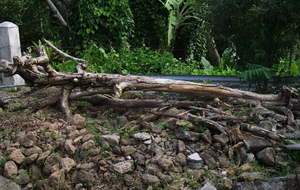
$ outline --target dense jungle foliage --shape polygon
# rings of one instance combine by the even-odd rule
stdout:
[[[2,11],[0,22],[7,21],[13,22],[19,26],[22,47],[37,46],[42,38],[50,40],[61,49],[76,56],[89,60],[91,72],[157,74],[220,75],[237,75],[250,80],[259,80],[263,81],[275,76],[299,75],[299,63],[300,1],[296,0],[279,1],[275,0],[251,0],[247,1],[237,0],[132,0],[51,0],[55,5],[67,23],[68,27],[63,27],[48,6],[45,1],[35,0],[2,0],[0,4]],[[61,71],[73,71],[75,63],[61,57],[49,48],[48,53],[55,68]]]

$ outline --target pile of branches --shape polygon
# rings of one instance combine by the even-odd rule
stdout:
[[[1,60],[0,73],[4,73],[6,77],[18,74],[23,78],[29,87],[34,87],[31,91],[16,97],[2,97],[0,100],[0,105],[6,104],[12,99],[19,98],[23,98],[37,92],[53,86],[60,86],[60,94],[51,96],[26,104],[22,108],[32,107],[32,113],[41,109],[54,104],[59,104],[67,120],[71,122],[73,117],[69,107],[69,101],[86,101],[94,105],[104,105],[112,107],[130,108],[147,107],[183,107],[191,109],[197,109],[205,111],[209,110],[218,114],[210,117],[204,117],[187,113],[183,115],[174,115],[170,116],[200,122],[213,129],[225,134],[227,129],[216,120],[229,120],[233,122],[239,122],[252,119],[259,111],[279,113],[287,117],[287,122],[291,123],[294,122],[294,114],[299,112],[299,100],[291,98],[291,90],[287,87],[283,87],[278,94],[262,94],[234,89],[218,85],[198,83],[166,79],[161,79],[137,76],[116,74],[94,73],[85,72],[88,66],[87,61],[70,56],[66,54],[51,44],[48,40],[44,41],[60,54],[79,63],[76,68],[77,72],[71,73],[58,72],[51,67],[44,46],[38,46],[39,57],[31,57],[31,48],[27,48],[26,53],[21,57],[13,56],[13,63],[6,60]],[[217,104],[222,107],[241,106],[248,106],[252,109],[246,116],[240,117],[235,116],[221,109],[208,105],[208,103],[199,101],[189,101],[149,99],[120,99],[119,97],[126,91],[156,91],[195,95],[200,96],[209,96],[215,98]],[[247,125],[245,128],[270,137],[280,141],[283,137],[272,132],[259,128]],[[154,113],[158,115],[164,113]]]

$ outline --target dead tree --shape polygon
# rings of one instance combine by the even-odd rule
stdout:
[[[48,57],[43,46],[38,47],[39,53],[39,57],[31,57],[31,50],[27,48],[27,53],[21,57],[13,56],[13,63],[6,60],[1,60],[0,72],[5,74],[5,76],[11,76],[18,73],[26,82],[27,86],[36,86],[41,89],[47,88],[51,86],[61,86],[61,92],[59,96],[54,96],[39,102],[39,105],[36,110],[57,102],[59,103],[68,121],[73,117],[69,108],[69,100],[84,100],[92,103],[103,102],[122,106],[122,101],[104,94],[114,94],[119,98],[123,92],[132,90],[139,91],[154,91],[171,92],[184,94],[203,95],[209,95],[215,97],[227,97],[232,101],[242,104],[246,102],[255,107],[262,106],[269,109],[280,111],[286,115],[291,114],[291,109],[293,109],[293,104],[290,103],[290,91],[286,86],[277,94],[262,94],[234,89],[218,85],[198,83],[166,79],[162,79],[128,75],[117,74],[91,73],[85,71],[88,66],[87,61],[70,56],[61,51],[46,40],[44,41],[62,55],[79,63],[76,68],[77,73],[66,73],[58,72],[50,66]],[[142,100],[134,100],[130,105],[135,107],[153,104]],[[157,101],[155,105],[163,104],[165,103]],[[41,66],[44,71],[39,71]],[[7,102],[9,97],[3,100]],[[74,89],[77,89],[75,93]]]

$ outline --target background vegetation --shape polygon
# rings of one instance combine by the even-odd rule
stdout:
[[[145,1],[139,0],[113,0],[109,1],[99,0],[52,0],[68,24],[67,28],[62,26],[44,1],[36,0],[2,0],[0,4],[2,11],[0,22],[9,21],[16,23],[20,27],[21,41],[23,48],[32,45],[38,45],[40,39],[45,38],[52,41],[63,50],[90,61],[90,72],[156,74],[184,74],[193,75],[197,74],[220,75],[237,75],[250,80],[260,80],[264,81],[275,76],[299,75],[299,68],[300,64],[299,57],[300,1],[296,0],[277,1],[273,0],[251,0],[247,1],[233,0],[152,0]],[[61,71],[73,71],[76,64],[59,57],[55,52],[51,52],[51,57],[54,66]]]

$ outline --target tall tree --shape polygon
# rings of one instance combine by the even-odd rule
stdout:
[[[296,0],[287,0],[283,1],[271,0],[249,0],[245,1],[241,0],[221,0],[223,1],[208,0],[210,10],[210,14],[207,15],[207,19],[211,26],[214,35],[225,39],[233,44],[236,50],[236,54],[240,68],[244,68],[249,63],[262,65],[268,67],[272,67],[273,64],[278,64],[281,57],[286,57],[289,51],[296,43],[300,29],[300,1]]]

